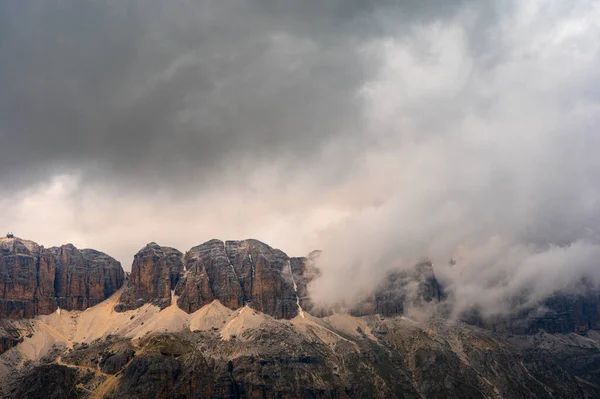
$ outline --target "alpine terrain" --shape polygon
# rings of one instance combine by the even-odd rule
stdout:
[[[523,311],[509,318],[490,320],[473,313],[462,321],[448,320],[445,305],[448,295],[437,281],[432,264],[419,263],[412,272],[390,273],[371,296],[354,308],[322,310],[309,301],[308,284],[320,275],[315,263],[317,250],[306,257],[292,257],[257,240],[229,241],[211,240],[183,252],[151,242],[137,253],[127,279],[118,261],[103,253],[88,249],[80,250],[71,245],[48,249],[16,237],[0,239],[0,396],[8,398],[370,398],[600,398],[600,296],[588,286],[579,297],[557,293],[542,304],[545,311]]]

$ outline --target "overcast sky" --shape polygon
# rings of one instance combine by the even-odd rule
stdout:
[[[495,313],[509,296],[526,291],[532,301],[573,284],[583,275],[600,280],[600,131],[600,2],[583,0],[481,1],[127,1],[15,1],[0,2],[0,228],[48,247],[70,242],[79,247],[92,247],[116,257],[128,271],[134,254],[150,240],[184,250],[212,238],[229,239],[257,238],[296,257],[317,248],[326,250],[320,265],[325,274],[312,288],[313,297],[326,304],[355,300],[370,289],[386,271],[431,258],[441,279],[454,290],[460,307],[476,303]],[[446,264],[451,257],[458,262],[452,269]]]

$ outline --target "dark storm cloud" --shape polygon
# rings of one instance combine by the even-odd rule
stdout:
[[[265,159],[289,156],[308,158],[332,137],[355,135],[360,123],[357,91],[372,73],[375,65],[359,53],[364,42],[404,25],[451,16],[459,3],[409,1],[404,3],[347,1],[171,2],[65,1],[61,2],[3,2],[0,8],[0,164],[2,184],[17,188],[65,171],[84,173],[87,178],[155,185],[157,180],[179,182],[209,175],[214,169],[239,159]]]

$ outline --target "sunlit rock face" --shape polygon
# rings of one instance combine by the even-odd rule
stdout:
[[[41,297],[38,293],[38,271],[41,248],[35,243],[14,238],[5,238],[0,241],[0,279],[2,284],[0,304],[0,316],[8,318],[14,318],[33,317],[37,312],[37,303],[36,299]],[[49,297],[54,298],[53,280],[44,286],[50,289]],[[41,299],[45,304],[47,296]]]
[[[36,315],[51,314],[58,307],[69,310],[83,310],[100,302],[112,295],[124,284],[124,273],[119,262],[104,253],[89,249],[80,250],[70,244],[46,249],[31,241],[13,237],[0,239],[0,318],[30,318]]]

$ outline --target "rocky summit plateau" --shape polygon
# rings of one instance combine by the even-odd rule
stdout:
[[[486,319],[474,312],[459,320],[448,319],[445,305],[451,296],[437,280],[433,264],[426,262],[415,265],[414,270],[390,272],[374,292],[353,308],[321,309],[310,300],[310,283],[321,274],[315,263],[319,252],[296,258],[257,240],[229,241],[212,240],[184,251],[149,242],[136,254],[128,277],[118,261],[101,252],[67,245],[47,249],[31,241],[8,236],[0,240],[0,397],[17,398],[600,398],[600,295],[590,284],[583,284],[577,295],[557,292],[537,306],[497,319]]]

